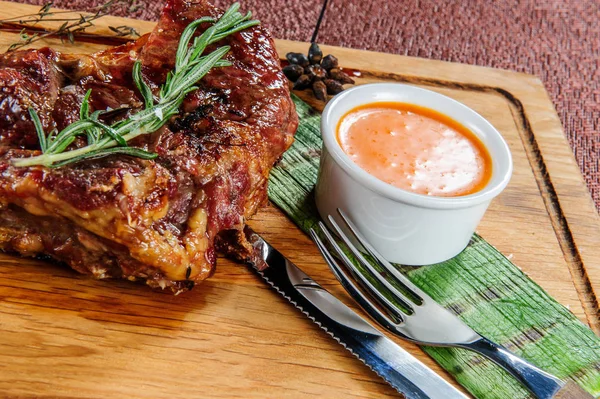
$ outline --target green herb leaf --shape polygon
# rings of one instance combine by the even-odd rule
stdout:
[[[126,147],[128,146],[126,141],[118,131],[112,127],[105,124],[97,120],[88,119],[91,122],[99,128],[106,132],[108,136],[118,143],[118,145],[123,146],[121,147]]]
[[[60,153],[64,151],[76,138],[77,137],[73,135],[65,138],[59,142],[56,143],[56,146],[53,146],[53,150],[52,153]]]
[[[48,13],[53,4],[53,2],[49,2],[47,3],[46,3],[40,8],[39,13],[42,15],[48,15]]]
[[[80,109],[80,120],[84,120],[90,118],[89,111],[89,99],[93,89],[89,89],[86,93],[82,101]],[[94,143],[96,136],[95,132],[96,128],[91,128],[86,131],[88,143]]]
[[[152,92],[149,86],[145,82],[141,72],[141,61],[137,60],[134,64],[132,73],[135,84],[144,99],[145,104],[145,108],[151,108],[154,104],[154,100]]]
[[[51,167],[55,168],[78,162],[84,160],[88,160],[101,158],[109,155],[120,154],[127,155],[147,160],[154,159],[159,155],[138,148],[130,147],[115,147],[113,148],[102,149],[90,152],[86,154],[53,164]]]
[[[177,70],[182,68],[182,65],[185,59],[185,55],[187,54],[188,50],[189,43],[198,26],[203,23],[214,22],[214,19],[210,17],[203,17],[191,23],[186,27],[182,33],[179,43],[176,55],[176,64],[175,69]]]
[[[60,153],[65,150],[67,146],[63,144],[72,137],[85,133],[86,129],[93,127],[95,126],[91,121],[87,120],[79,120],[67,126],[67,127],[57,134],[52,143],[45,152],[49,157],[51,153],[52,154]],[[69,141],[72,142],[73,140]]]
[[[87,134],[88,144],[93,144],[97,142],[101,137],[102,133],[101,129],[97,128],[98,127],[94,127],[87,130]],[[95,110],[89,117],[89,119],[97,121],[98,119],[99,121],[99,116],[106,112],[102,110]]]
[[[29,108],[28,111],[29,113],[37,133],[40,146],[43,153],[46,152],[47,146],[47,142],[45,133],[43,129],[43,126],[39,117],[37,113],[34,108]]]
[[[88,119],[89,117],[89,99],[91,95],[93,89],[89,89],[86,93],[82,101],[82,103],[80,107],[80,118],[81,120]]]

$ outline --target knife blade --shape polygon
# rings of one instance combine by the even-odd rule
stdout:
[[[254,247],[254,258],[248,262],[256,272],[279,293],[394,388],[408,399],[442,398],[447,399],[468,398],[422,363],[376,329],[368,322],[328,292],[252,230],[246,226],[245,234]]]

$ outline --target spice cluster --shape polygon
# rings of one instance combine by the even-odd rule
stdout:
[[[343,84],[355,84],[354,80],[339,67],[337,58],[331,54],[324,57],[322,52],[317,43],[313,42],[310,47],[307,55],[300,53],[289,52],[286,57],[289,64],[283,68],[283,72],[290,81],[294,83],[293,90],[304,90],[310,88],[318,100],[327,101],[327,95],[334,95],[339,93],[344,90]]]

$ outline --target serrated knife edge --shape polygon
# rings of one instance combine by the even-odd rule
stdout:
[[[372,371],[395,389],[400,393],[405,394],[396,388],[392,382],[388,380],[385,376],[381,374],[363,359],[339,338],[325,326],[308,312],[304,310],[302,306],[299,305],[282,291],[261,272],[256,270],[255,270],[267,283],[281,295],[290,303],[297,309],[311,320],[315,324],[329,335],[339,344],[348,351],[359,360]]]

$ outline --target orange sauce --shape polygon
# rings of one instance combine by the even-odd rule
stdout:
[[[489,182],[492,172],[492,162],[488,151],[478,137],[465,127],[449,117],[431,109],[407,103],[382,102],[369,104],[355,108],[342,117],[337,127],[337,139],[343,150],[355,163],[370,174],[383,181],[402,189],[425,195],[450,197],[467,195],[479,191]]]

